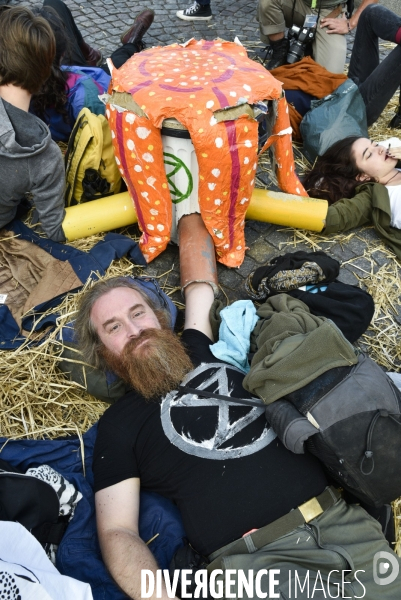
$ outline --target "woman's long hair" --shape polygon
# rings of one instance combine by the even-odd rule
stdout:
[[[361,137],[359,136],[352,136],[339,141],[332,145],[322,156],[318,158],[314,166],[306,177],[303,184],[308,193],[312,197],[326,199],[331,204],[342,198],[352,198],[355,194],[355,188],[362,183],[356,178],[363,173],[357,167],[354,154],[352,150],[353,143]],[[363,181],[376,181],[373,177]]]
[[[64,24],[55,10],[50,7],[33,8],[34,14],[39,15],[48,21],[53,31],[56,42],[56,52],[49,79],[45,83],[37,94],[32,97],[31,107],[36,115],[47,123],[46,113],[47,109],[52,108],[62,115],[67,122],[68,114],[66,107],[67,99],[67,92],[66,83],[68,74],[60,69],[62,59],[69,51],[69,41]]]

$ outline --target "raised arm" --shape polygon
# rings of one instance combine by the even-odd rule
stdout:
[[[95,494],[97,528],[103,559],[112,577],[123,591],[131,598],[135,600],[141,600],[141,569],[147,569],[156,573],[158,566],[151,552],[139,536],[138,527],[140,493],[140,482],[138,478],[130,478],[100,491]],[[163,599],[167,600],[167,591],[163,588]]]
[[[217,289],[217,273],[214,244],[211,237],[207,231],[200,215],[194,213],[181,218],[179,222],[180,257],[181,285],[184,291],[186,304],[185,315],[185,329],[193,328],[202,332],[213,340],[212,332],[209,319],[209,312]]]

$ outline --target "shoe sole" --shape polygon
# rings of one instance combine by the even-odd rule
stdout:
[[[121,34],[120,39],[121,43],[124,45],[123,39],[128,33],[132,28],[133,26],[132,24],[126,31]],[[135,17],[134,22],[135,24],[136,19],[147,10],[152,10],[150,9],[145,9],[142,11]],[[155,16],[154,10],[153,12],[153,16]]]
[[[212,15],[208,16],[189,16],[182,14],[182,11],[178,11],[176,14],[177,17],[183,20],[190,21],[196,21],[201,20],[208,21],[212,19]]]

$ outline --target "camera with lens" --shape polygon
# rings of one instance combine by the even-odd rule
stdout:
[[[315,38],[317,22],[317,16],[310,14],[306,15],[304,23],[302,27],[294,25],[290,28],[288,33],[289,47],[287,58],[287,63],[292,64],[300,60],[304,57],[307,46],[311,44]]]

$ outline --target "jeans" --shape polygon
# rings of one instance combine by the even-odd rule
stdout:
[[[396,35],[401,26],[401,17],[381,5],[369,5],[364,10],[359,19],[350,64],[348,75],[358,86],[366,106],[368,126],[372,125],[379,117],[401,83],[401,46],[397,45],[380,64],[378,38],[388,41],[395,42]]]

